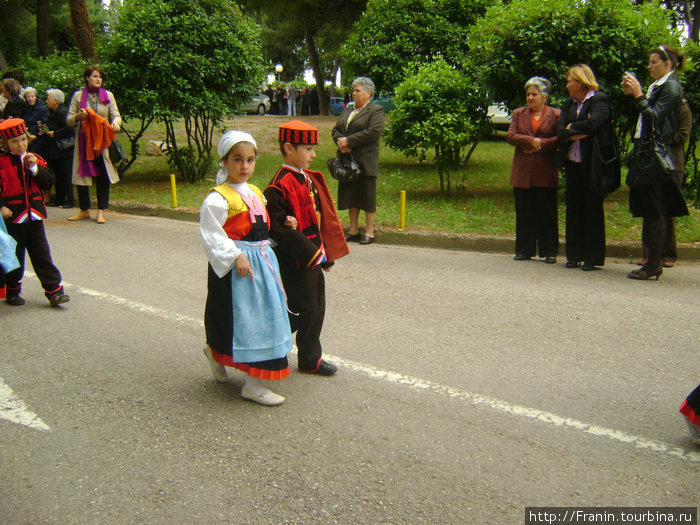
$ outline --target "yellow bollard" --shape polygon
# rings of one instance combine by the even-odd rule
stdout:
[[[177,199],[176,181],[174,173],[170,175],[171,187],[172,207],[175,208],[178,206]]]
[[[398,231],[404,231],[405,225],[405,211],[406,197],[406,193],[403,189],[400,193],[400,209],[399,226]]]

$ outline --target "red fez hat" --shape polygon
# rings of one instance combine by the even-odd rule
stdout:
[[[279,127],[278,141],[284,143],[288,142],[295,145],[315,145],[319,143],[319,130],[311,125],[304,122],[296,120],[287,123]]]
[[[11,118],[0,123],[0,138],[7,139],[15,138],[24,134],[27,130],[26,125],[24,120],[20,118]]]

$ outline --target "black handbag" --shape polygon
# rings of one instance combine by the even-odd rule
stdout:
[[[621,184],[621,172],[620,163],[615,135],[611,134],[610,139],[610,143],[607,148],[602,148],[599,139],[598,133],[593,134],[591,150],[591,165],[589,177],[589,188],[592,193],[603,196],[607,196],[619,188]]]
[[[59,138],[55,138],[55,142],[57,147],[60,151],[64,151],[73,147],[74,147],[76,134],[74,129],[71,134],[67,136]]]
[[[632,152],[628,155],[626,161],[628,169],[626,184],[631,188],[651,185],[671,179],[675,173],[675,167],[668,146],[658,134],[654,132],[649,136],[635,142]]]
[[[330,173],[332,177],[340,182],[348,183],[356,181],[362,173],[360,167],[354,160],[351,155],[338,154],[335,158],[328,159],[327,164]]]
[[[108,152],[110,160],[113,165],[117,165],[128,158],[126,152],[116,137],[110,144],[108,148]]]

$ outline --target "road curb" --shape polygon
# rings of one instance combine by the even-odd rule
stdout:
[[[464,251],[474,251],[490,253],[513,253],[514,247],[514,239],[510,237],[493,236],[474,234],[464,234],[437,232],[414,231],[410,230],[400,231],[393,229],[382,229],[376,228],[377,243],[385,244],[415,246]],[[197,209],[181,207],[176,208],[158,205],[114,201],[109,204],[112,211],[123,213],[147,216],[154,216],[193,222],[199,222],[199,213]],[[617,258],[636,258],[641,256],[641,244],[615,241],[608,241],[606,248],[606,256]],[[700,242],[693,244],[678,244],[678,259],[700,261]],[[564,243],[560,242],[560,253],[565,253]]]

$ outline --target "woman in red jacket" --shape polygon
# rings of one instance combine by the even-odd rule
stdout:
[[[557,190],[559,186],[558,170],[555,164],[554,155],[557,149],[558,140],[556,134],[560,111],[546,104],[551,88],[550,82],[542,77],[532,77],[525,84],[527,106],[519,108],[514,111],[507,135],[507,142],[515,147],[510,180],[514,193],[516,216],[515,261],[528,260],[538,254],[549,264],[555,264],[559,248]]]

